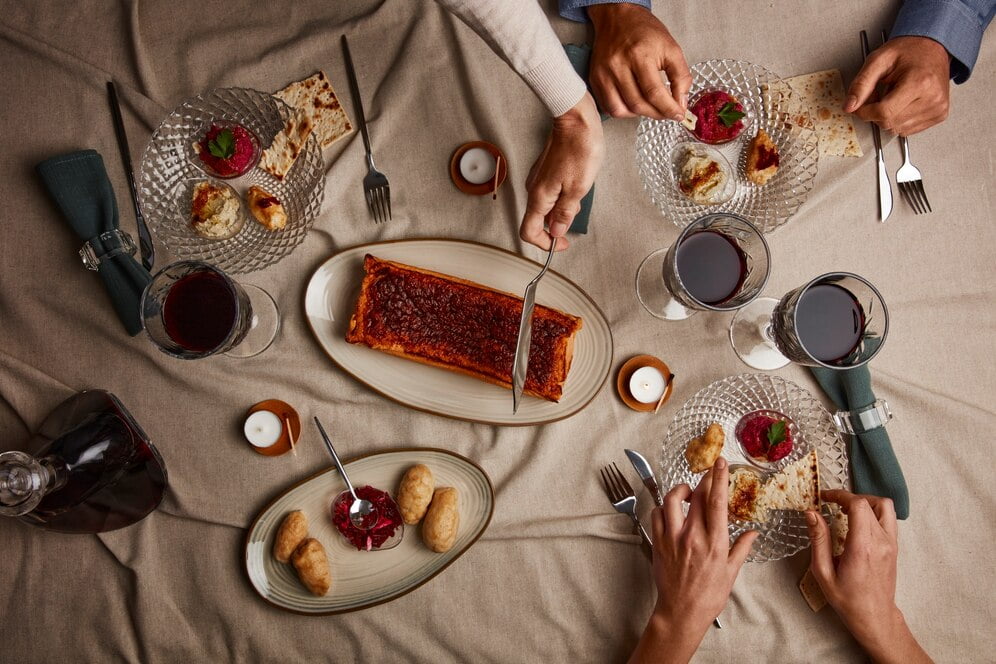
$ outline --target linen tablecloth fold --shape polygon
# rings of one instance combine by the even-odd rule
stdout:
[[[852,435],[849,453],[852,484],[856,493],[892,498],[898,520],[909,517],[909,496],[907,484],[885,428],[879,427],[863,433]],[[862,409],[874,403],[876,398],[872,390],[870,373],[867,364],[855,368],[844,370],[834,370],[823,367],[809,367],[824,391],[839,408],[846,410]]]
[[[145,286],[151,281],[151,275],[133,257],[132,252],[121,251],[115,238],[103,234],[119,229],[119,217],[115,197],[100,154],[93,150],[82,150],[51,158],[38,164],[36,170],[67,223],[82,241],[89,242],[96,255],[103,254],[97,269],[119,318],[129,334],[133,336],[141,332],[140,299]]]

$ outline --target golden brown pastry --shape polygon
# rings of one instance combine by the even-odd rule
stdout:
[[[276,560],[286,564],[295,550],[308,535],[307,519],[302,511],[291,511],[284,519],[280,526],[275,539],[273,549],[273,554]]]
[[[757,134],[749,143],[746,170],[746,176],[753,183],[761,186],[765,185],[777,173],[779,166],[779,155],[778,148],[764,131],[759,129]]]
[[[448,551],[453,545],[457,537],[459,525],[458,492],[454,487],[444,487],[435,490],[428,510],[422,525],[422,532],[423,540],[428,547],[439,554]]]
[[[725,435],[721,425],[717,423],[711,423],[707,428],[703,436],[694,438],[689,443],[684,453],[692,473],[701,473],[711,468],[721,454],[725,439]]]
[[[286,226],[288,218],[285,209],[280,200],[260,187],[253,185],[247,191],[246,198],[251,214],[261,225],[269,231],[281,230]]]
[[[418,464],[408,469],[401,481],[397,496],[397,503],[405,524],[412,525],[417,524],[425,515],[433,496],[434,479],[430,469],[423,464]]]
[[[322,596],[326,594],[331,586],[331,575],[327,555],[323,546],[319,541],[313,538],[308,538],[303,541],[292,554],[291,561],[302,583],[313,595]]]

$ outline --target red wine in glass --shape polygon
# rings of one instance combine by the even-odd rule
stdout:
[[[865,326],[865,313],[855,296],[844,287],[834,284],[817,284],[807,289],[799,299],[795,314],[795,332],[801,345],[815,359],[828,364],[836,364],[842,362],[856,350],[861,342]]]
[[[208,270],[190,272],[171,285],[165,298],[162,311],[164,327],[170,338],[185,350],[195,353],[211,352],[223,344],[232,332],[238,317],[237,295],[224,277],[216,272]]]
[[[747,274],[747,263],[745,254],[736,243],[720,232],[711,230],[703,230],[692,233],[683,240],[677,250],[676,259],[677,273],[688,294],[703,304],[712,305],[720,305],[734,296],[742,286]]]

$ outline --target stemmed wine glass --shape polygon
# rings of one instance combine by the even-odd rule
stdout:
[[[258,355],[271,345],[279,329],[280,317],[276,303],[264,289],[246,284],[238,284],[219,268],[206,262],[190,260],[171,263],[158,272],[143,292],[140,306],[143,327],[154,344],[166,354],[182,359],[198,359],[221,353],[242,358]]]
[[[779,300],[772,298],[758,298],[736,313],[729,330],[731,342],[739,358],[754,369],[771,370],[783,367],[791,361],[808,366],[819,366],[839,370],[862,366],[878,353],[888,333],[889,319],[887,308],[879,291],[864,278],[848,272],[835,272],[822,275],[789,292]]]
[[[654,316],[666,320],[683,320],[698,311],[732,311],[745,306],[759,295],[767,282],[770,268],[770,256],[767,244],[761,232],[747,219],[731,213],[717,213],[703,216],[687,226],[669,248],[659,249],[645,258],[638,269],[636,277],[637,296],[645,309]]]

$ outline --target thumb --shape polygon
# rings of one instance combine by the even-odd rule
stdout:
[[[867,102],[874,93],[877,85],[891,67],[892,61],[890,57],[883,55],[881,51],[876,51],[870,55],[850,85],[843,110],[849,113],[853,112]]]
[[[806,519],[809,530],[812,554],[810,568],[815,578],[819,581],[821,586],[826,582],[832,580],[835,575],[832,559],[832,550],[828,527],[821,515],[811,510],[806,512]]]

